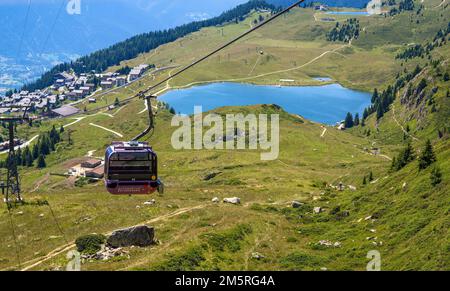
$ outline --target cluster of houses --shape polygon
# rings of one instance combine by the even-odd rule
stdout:
[[[127,82],[127,77],[123,76],[120,76],[119,73],[113,73],[109,72],[109,73],[97,75],[97,77],[101,79],[100,85],[102,89],[102,90],[106,90],[111,89],[116,86],[119,87],[123,86],[128,83]]]
[[[73,73],[62,72],[55,75],[53,85],[44,90],[37,90],[33,92],[23,91],[12,94],[12,96],[0,99],[0,114],[6,114],[24,111],[24,109],[32,104],[34,109],[42,113],[49,115],[63,116],[76,113],[76,109],[69,106],[59,107],[67,101],[76,102],[89,96],[95,92],[99,85],[102,90],[107,90],[117,87],[121,87],[142,77],[143,75],[151,66],[147,64],[141,64],[130,71],[128,75],[121,75],[116,72],[110,72],[102,74],[84,74],[77,75]],[[96,98],[90,98],[89,102],[96,103]]]
[[[102,90],[108,90],[117,87],[122,87],[128,83],[136,80],[143,76],[143,74],[151,67],[147,64],[141,64],[131,70],[127,77],[116,72],[109,72],[101,74],[81,74],[78,76],[65,72],[55,75],[55,82],[52,89],[57,90],[62,94],[67,95],[68,99],[74,101],[84,98],[97,90],[97,85],[99,85]],[[95,102],[95,99],[91,100]],[[96,80],[95,82],[91,80]]]
[[[133,68],[130,72],[128,76],[128,82],[131,82],[136,80],[140,78],[150,67],[148,64],[142,64],[138,66]]]
[[[23,91],[12,94],[12,96],[4,98],[0,100],[0,114],[5,114],[23,111],[32,104],[36,110],[42,110],[46,108],[52,108],[56,107],[59,103],[65,100],[66,96],[62,95],[57,95],[49,93],[45,90],[43,91],[37,90],[33,92]]]
[[[55,74],[54,79],[54,83],[51,87],[51,90],[58,91],[60,96],[63,96],[69,100],[76,101],[85,97],[93,93],[96,89],[96,84],[88,80],[92,80],[92,76],[87,74],[80,74],[79,76],[65,72]]]

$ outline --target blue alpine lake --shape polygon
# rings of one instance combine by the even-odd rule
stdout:
[[[333,84],[321,86],[288,86],[284,87],[255,85],[250,84],[232,83],[215,83],[170,91],[159,98],[169,104],[175,109],[177,113],[186,114],[193,114],[195,106],[201,106],[204,112],[227,106],[245,106],[263,104],[276,104],[282,107],[287,112],[300,115],[310,120],[321,123],[332,125],[343,120],[348,112],[361,114],[365,108],[371,104],[371,94],[346,88],[338,84]]]

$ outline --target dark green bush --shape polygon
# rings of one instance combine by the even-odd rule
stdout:
[[[107,238],[103,235],[99,234],[90,234],[92,235],[88,235],[80,237],[76,240],[76,242],[77,250],[82,253],[89,254],[94,254],[101,250],[101,246],[105,243],[106,239]]]

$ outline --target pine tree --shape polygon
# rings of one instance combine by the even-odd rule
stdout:
[[[39,142],[33,146],[32,153],[33,160],[37,159],[39,156],[39,151],[40,145],[39,147]]]
[[[21,148],[19,148],[16,153],[15,155],[16,161],[16,165],[18,166],[22,165],[22,152]]]
[[[354,122],[354,126],[359,126],[360,124],[360,120],[359,115],[357,112],[355,115]]]
[[[366,108],[364,111],[362,120],[365,121],[369,116],[369,110]]]
[[[56,126],[55,128],[54,124],[50,132],[50,139],[52,140],[53,144],[55,144],[59,142],[60,140],[60,136],[57,130],[56,131]]]
[[[353,127],[354,126],[354,122],[352,114],[349,112],[346,117],[344,125],[345,125],[345,128],[349,129]]]
[[[419,169],[422,170],[426,169],[427,168],[436,161],[436,157],[434,153],[432,144],[430,140],[427,140],[425,147],[420,157],[419,158]]]
[[[26,166],[28,167],[32,167],[33,165],[33,161],[34,161],[31,151],[29,149],[28,147],[28,149],[26,159]]]
[[[371,183],[374,179],[374,177],[373,172],[370,172],[369,175],[369,180]]]
[[[397,158],[394,158],[392,165],[392,170],[397,171],[401,170],[403,168],[415,159],[414,151],[410,142],[408,144],[405,149],[402,150]]]
[[[442,174],[439,168],[438,167],[434,167],[436,168],[433,168],[430,179],[431,179],[431,183],[434,188],[442,182]]]
[[[372,104],[376,103],[378,101],[379,97],[378,89],[376,88],[375,87],[372,97]]]
[[[60,134],[62,134],[65,130],[63,125],[61,125],[60,130]]]
[[[395,156],[392,161],[391,168],[392,171],[396,171],[397,169],[397,159]]]
[[[40,140],[39,145],[39,155],[45,155],[45,156],[50,154],[50,148],[48,143],[48,139],[47,141],[46,136],[45,136]]]
[[[22,166],[26,166],[27,164],[27,159],[29,151],[29,148],[28,145],[22,153],[21,164]]]
[[[174,108],[172,106],[170,109],[170,113],[174,115],[176,114],[176,112]]]
[[[367,180],[366,176],[364,176],[363,181],[363,185],[367,185]]]
[[[47,164],[46,166],[45,156],[44,155],[40,155],[38,161],[38,165],[36,166],[40,169],[46,168]]]

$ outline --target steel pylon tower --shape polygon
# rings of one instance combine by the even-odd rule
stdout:
[[[15,125],[18,123],[28,122],[32,122],[31,118],[27,116],[28,107],[26,108],[23,117],[10,117],[0,118],[0,122],[4,122],[8,123],[9,141],[9,151],[6,163],[7,169],[6,181],[0,181],[0,187],[2,194],[4,197],[4,202],[10,205],[11,202],[19,203],[23,202],[21,191],[20,179],[17,162],[17,158],[15,148]]]

